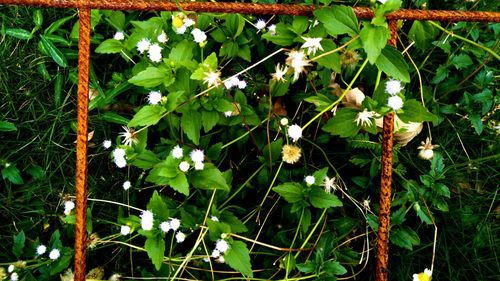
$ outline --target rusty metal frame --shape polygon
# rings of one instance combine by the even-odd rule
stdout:
[[[294,4],[262,4],[219,2],[189,2],[185,3],[162,1],[132,0],[6,0],[0,0],[0,4],[32,6],[59,8],[79,8],[80,22],[78,68],[77,138],[76,169],[76,233],[75,244],[74,281],[85,281],[86,263],[87,182],[88,110],[89,76],[90,46],[90,9],[157,11],[181,11],[235,13],[266,15],[297,15],[310,16],[318,6]],[[393,143],[394,113],[384,116],[383,123],[383,132],[379,222],[377,247],[376,281],[388,281],[388,247],[390,220]],[[388,43],[395,47],[397,42],[397,20],[401,19],[410,20],[431,20],[451,22],[463,21],[476,22],[500,22],[500,12],[482,12],[435,10],[417,10],[401,9],[387,15],[391,36]],[[363,19],[370,19],[375,15],[369,7],[353,7],[356,17]]]

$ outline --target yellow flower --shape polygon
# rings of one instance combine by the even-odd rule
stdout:
[[[413,274],[413,281],[431,281],[432,271],[426,268],[424,271],[424,272],[417,274]]]
[[[291,145],[285,144],[282,149],[282,153],[283,161],[287,162],[285,163],[293,164],[299,161],[299,160],[301,156],[301,148],[297,146],[293,145]]]

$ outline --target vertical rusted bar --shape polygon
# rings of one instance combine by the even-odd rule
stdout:
[[[382,155],[381,159],[382,165],[381,176],[379,219],[377,246],[376,281],[387,281],[389,273],[388,270],[389,256],[388,241],[389,243],[390,220],[391,195],[392,177],[393,138],[394,124],[394,113],[392,112],[383,117],[383,132]],[[397,40],[397,20],[389,20],[389,28],[391,32],[391,36],[388,43],[393,46],[396,46]]]
[[[87,163],[88,125],[89,79],[90,33],[90,8],[85,4],[86,0],[82,0],[79,7],[80,19],[79,39],[78,44],[79,51],[78,62],[78,91],[77,114],[78,127],[77,132],[76,179],[76,231],[75,246],[74,277],[74,281],[85,281],[86,269],[86,235],[87,213],[87,174],[88,170]]]

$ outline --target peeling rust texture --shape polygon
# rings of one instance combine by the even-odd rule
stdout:
[[[382,164],[380,193],[379,206],[379,219],[377,243],[376,281],[385,281],[389,280],[389,270],[388,266],[389,262],[389,251],[388,247],[390,227],[391,190],[392,186],[392,174],[393,142],[394,120],[394,113],[392,112],[383,117],[383,134],[382,153],[381,160]],[[397,20],[389,20],[389,27],[391,34],[388,44],[396,47],[397,43]]]
[[[205,12],[236,13],[262,15],[278,15],[278,14],[311,16],[313,12],[317,7],[313,5],[287,4],[267,4],[245,3],[219,2],[189,2],[177,3],[173,1],[123,0],[105,1],[107,0],[88,0],[86,5],[92,9],[123,10],[162,11],[178,11],[182,10],[186,11]],[[500,22],[500,12],[478,11],[460,11],[438,10],[422,10],[402,9],[391,13],[386,16],[388,20],[404,19],[409,20],[431,20],[453,22],[461,21],[482,22]],[[1,4],[23,5],[62,8],[76,8],[81,7],[78,0],[0,0]],[[372,18],[374,14],[370,7],[353,7],[354,12],[358,18]]]
[[[88,167],[87,158],[88,136],[88,114],[89,92],[89,71],[90,49],[90,9],[85,7],[79,10],[80,16],[80,23],[78,47],[79,48],[78,65],[78,92],[77,115],[78,126],[77,131],[76,180],[76,227],[74,267],[74,280],[79,281],[84,281],[86,274],[86,236],[87,214],[87,183]]]

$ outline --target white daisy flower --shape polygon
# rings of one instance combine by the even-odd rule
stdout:
[[[162,99],[162,95],[160,91],[150,91],[147,98],[150,105],[156,105],[160,103]]]
[[[184,242],[184,241],[186,237],[186,236],[183,232],[179,231],[178,231],[175,236],[177,243],[181,243]]]
[[[220,252],[220,253],[224,253],[229,249],[229,245],[226,241],[222,239],[218,239],[216,242],[215,249],[216,250]]]
[[[424,271],[424,272],[417,274],[413,274],[413,281],[427,281],[431,280],[432,275],[432,271],[426,268]]]
[[[127,180],[127,182],[126,180],[123,184],[123,188],[125,191],[129,189],[131,186],[131,182]]]
[[[152,62],[161,62],[162,56],[161,51],[162,49],[157,42],[154,44],[150,45],[148,52],[148,56]]]
[[[295,81],[299,78],[300,72],[301,74],[304,70],[305,72],[305,67],[310,65],[308,61],[304,52],[300,51],[293,50],[288,53],[288,56],[286,60],[286,64],[293,68],[294,72],[294,76],[293,81]]]
[[[326,176],[322,185],[324,188],[326,193],[330,193],[338,188],[338,186],[336,183],[336,177],[330,178],[327,176]]]
[[[175,218],[171,218],[169,221],[171,229],[174,231],[175,231],[180,227],[181,223],[181,221],[179,219]]]
[[[179,165],[179,169],[183,172],[187,172],[189,170],[190,166],[190,164],[186,161],[182,161]]]
[[[302,130],[300,126],[296,124],[292,124],[294,125],[289,126],[288,131],[288,136],[293,140],[291,141],[295,142],[302,137]]]
[[[390,96],[388,100],[388,106],[392,108],[395,112],[403,107],[403,101],[401,97],[397,96]]]
[[[279,62],[275,67],[275,73],[271,74],[272,78],[272,80],[279,82],[280,81],[286,81],[286,79],[284,77],[286,74],[288,70],[288,68],[286,65],[282,67],[281,68]]]
[[[130,146],[139,142],[139,138],[138,140],[135,130],[133,128],[129,128],[125,126],[122,126],[122,129],[125,131],[119,134],[119,135],[124,138],[122,141],[125,145]]]
[[[208,86],[209,87],[214,86],[218,86],[220,83],[220,74],[222,73],[218,72],[209,71],[204,73],[205,77],[203,78],[204,84],[205,82]]]
[[[183,149],[178,145],[176,145],[172,150],[172,152],[171,152],[174,159],[179,159],[183,157]]]
[[[307,55],[314,55],[318,49],[322,51],[323,51],[323,49],[320,43],[323,38],[319,37],[320,38],[313,38],[303,37],[301,38],[305,40],[305,43],[300,47],[303,48],[307,48]]]
[[[130,235],[131,229],[128,225],[122,225],[120,228],[120,234],[124,236],[128,235],[129,233]]]
[[[116,40],[120,40],[118,41],[124,40],[125,37],[123,32],[119,31],[117,32],[116,32],[113,38]]]
[[[207,36],[205,32],[197,28],[194,28],[191,32],[194,38],[194,42],[198,43],[202,43],[207,40]]]
[[[158,34],[157,41],[161,43],[166,43],[168,40],[168,38],[165,32],[163,30],[162,32],[159,36]]]
[[[36,250],[36,254],[40,256],[41,255],[43,255],[46,251],[47,249],[45,245],[41,244],[37,246]]]
[[[311,175],[309,175],[304,178],[306,179],[304,179],[307,185],[313,185],[315,182],[315,177]]]
[[[65,210],[64,208],[64,213],[65,215],[69,215],[71,212],[75,207],[75,203],[72,201],[65,201],[64,206]]]
[[[141,220],[141,228],[147,231],[151,230],[153,227],[153,221],[154,221],[152,212],[147,210],[148,211],[143,211],[140,216]]]
[[[256,22],[255,27],[259,30],[261,30],[265,28],[266,26],[266,21],[262,19],[260,19]]]
[[[391,95],[395,95],[399,93],[403,90],[403,88],[400,81],[392,79],[389,79],[385,84],[385,91]]]
[[[195,150],[191,151],[190,156],[191,160],[196,163],[197,162],[203,162],[205,157],[204,154],[203,150],[197,149],[193,149]]]
[[[103,144],[104,149],[109,149],[112,145],[112,144],[111,140],[104,140],[102,146]]]
[[[142,54],[150,48],[151,43],[149,39],[143,38],[137,44],[137,49],[140,54]]]
[[[376,113],[372,111],[367,111],[369,110],[365,108],[364,111],[358,113],[356,118],[354,121],[357,125],[358,126],[367,126],[371,125],[371,121],[374,117]]]
[[[50,259],[55,260],[59,258],[60,256],[60,251],[57,249],[52,249],[50,253],[49,252],[49,257]]]
[[[160,224],[160,228],[164,233],[168,233],[172,228],[170,222],[166,221],[165,221]]]

